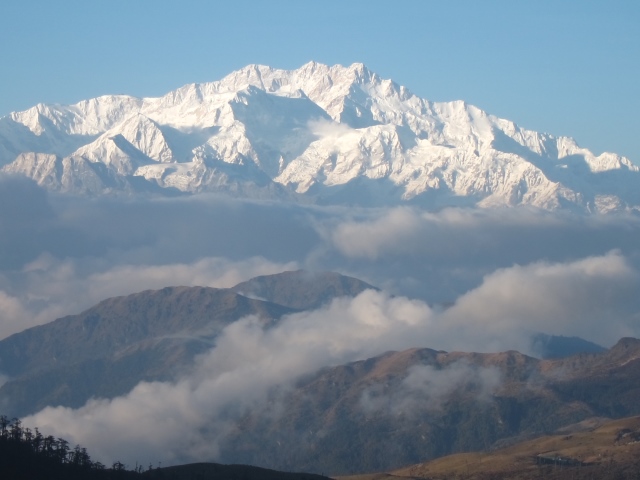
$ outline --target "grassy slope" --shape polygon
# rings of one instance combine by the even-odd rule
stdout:
[[[510,478],[526,479],[541,478],[640,478],[640,417],[630,417],[609,422],[595,429],[577,433],[546,436],[524,442],[492,452],[484,453],[465,453],[447,456],[428,462],[411,466],[385,474],[381,473],[344,477],[340,480],[379,480],[396,478],[404,480],[409,478],[452,479],[480,479],[491,478],[495,479]],[[538,465],[534,459],[539,455],[550,457],[568,457],[588,464],[580,467],[563,467],[551,465]],[[624,429],[631,430],[630,434],[616,440]]]

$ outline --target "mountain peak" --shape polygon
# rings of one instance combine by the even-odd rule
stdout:
[[[329,68],[326,64],[321,63],[311,60],[300,67],[298,70],[305,71],[313,71],[318,69],[322,69],[325,70]]]
[[[66,170],[64,185],[55,178],[55,169],[36,168],[24,154],[37,152],[64,158],[79,150],[96,165],[103,164],[95,174],[109,176],[93,185],[122,185],[132,185],[128,177],[142,177],[157,186],[177,188],[183,192],[234,191],[262,198],[293,198],[303,195],[320,204],[395,205],[412,202],[432,209],[452,205],[492,207],[525,205],[549,210],[564,209],[580,212],[640,211],[640,169],[626,158],[610,153],[597,156],[569,139],[522,129],[509,120],[497,118],[463,101],[431,103],[410,93],[408,89],[375,74],[362,63],[329,66],[311,61],[293,71],[253,63],[212,83],[186,85],[157,99],[106,95],[70,106],[42,105],[0,119],[0,169],[29,176],[45,187],[76,193],[103,188],[89,188],[77,172]],[[107,132],[127,130],[125,154],[115,153],[95,140]],[[213,170],[220,162],[239,166],[232,185]],[[122,126],[139,114],[154,124],[141,121]],[[149,165],[148,157],[166,166]]]
[[[333,272],[311,272],[303,270],[297,270],[270,275],[260,276],[239,284],[232,288],[234,292],[253,298],[259,298],[291,308],[300,309],[307,309],[318,308],[334,298],[345,296],[355,296],[365,290],[376,288],[367,283],[356,278],[343,275]]]
[[[375,75],[375,73],[371,72],[363,63],[358,62],[351,64],[348,68],[348,70],[354,73],[357,79],[364,81],[370,81],[371,77]]]
[[[260,64],[250,64],[237,71],[237,73],[245,76],[250,77],[254,76],[260,79],[264,75],[266,75],[274,71],[272,67]]]
[[[617,342],[610,350],[617,352],[626,352],[624,353],[635,352],[640,353],[640,339],[635,338],[631,337],[624,337]]]

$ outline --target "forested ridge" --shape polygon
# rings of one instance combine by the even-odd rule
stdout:
[[[32,430],[23,426],[19,419],[9,420],[4,414],[0,419],[0,464],[3,478],[14,480],[35,480],[44,479],[51,480],[98,479],[103,480],[140,478],[141,467],[136,471],[127,470],[124,464],[117,462],[108,467],[100,462],[93,461],[85,448],[79,445],[72,447],[67,440],[43,434],[36,428]]]

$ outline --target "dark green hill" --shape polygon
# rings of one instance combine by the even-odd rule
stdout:
[[[171,379],[190,363],[194,355],[210,348],[213,340],[225,326],[247,315],[257,315],[267,324],[295,310],[268,302],[247,298],[230,290],[198,287],[169,287],[155,291],[147,291],[127,296],[108,299],[80,314],[62,318],[48,324],[32,328],[0,341],[0,370],[13,378],[0,388],[4,410],[12,416],[22,416],[48,405],[80,406],[92,397],[112,397],[128,393],[139,381],[166,380]]]

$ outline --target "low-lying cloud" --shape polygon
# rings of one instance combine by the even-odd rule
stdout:
[[[340,137],[353,131],[353,129],[344,123],[339,123],[326,119],[319,118],[308,122],[309,131],[314,135],[320,138],[331,137]]]
[[[640,301],[635,294],[640,286],[640,274],[616,251],[603,256],[593,257],[566,263],[537,262],[529,265],[501,269],[487,276],[479,287],[460,297],[452,307],[443,313],[444,322],[452,328],[464,328],[466,334],[482,340],[487,351],[504,346],[506,337],[521,332],[542,332],[555,335],[578,336],[609,347],[623,336],[639,335],[640,331]],[[510,347],[530,353],[529,349],[514,338]],[[465,348],[468,344],[461,339],[457,348]]]
[[[314,372],[323,367],[368,358],[389,350],[400,350],[415,347],[486,352],[516,349],[532,354],[531,333],[544,328],[553,328],[553,333],[569,333],[584,329],[587,337],[596,335],[600,341],[613,342],[620,333],[640,334],[633,291],[637,291],[638,274],[619,253],[614,253],[561,264],[541,263],[501,270],[487,277],[479,287],[461,296],[453,306],[443,311],[432,310],[425,302],[368,290],[354,298],[338,298],[322,309],[285,316],[274,328],[265,327],[256,317],[245,317],[228,326],[208,353],[198,358],[191,373],[174,383],[141,383],[126,396],[110,400],[93,400],[79,410],[51,406],[23,421],[85,445],[101,460],[155,461],[159,458],[172,463],[199,460],[215,460],[226,437],[234,428],[235,421],[249,411],[261,411],[274,387],[286,392],[300,376]],[[398,394],[389,396],[372,389],[362,400],[362,407],[370,412],[383,410],[388,414],[407,412],[426,400],[435,408],[460,386],[472,385],[476,401],[485,401],[500,384],[499,372],[490,368],[477,368],[459,361],[440,371],[427,366],[414,367],[404,380]]]
[[[618,251],[633,265],[640,265],[640,218],[632,215],[582,216],[537,211],[520,208],[488,210],[449,208],[436,212],[428,212],[415,208],[407,206],[380,210],[357,210],[330,218],[317,227],[326,243],[344,258],[343,264],[367,276],[372,282],[393,292],[424,299],[434,303],[451,303],[462,294],[480,285],[484,277],[499,269],[538,262],[563,263],[606,254],[611,251]]]
[[[401,251],[407,248],[407,243],[413,243],[426,232],[422,229],[421,221],[422,217],[413,209],[400,207],[391,210],[380,217],[370,221],[362,222],[347,221],[336,226],[331,235],[331,240],[337,249],[347,257],[364,258],[371,260],[377,260],[383,254]]]
[[[248,274],[273,273],[276,269],[305,268],[312,271],[333,270],[355,276],[392,293],[421,299],[433,304],[448,304],[479,285],[496,270],[539,262],[564,263],[604,255],[615,249],[632,266],[640,265],[640,219],[632,216],[603,216],[581,217],[522,209],[481,210],[448,208],[434,213],[411,207],[368,209],[256,203],[215,195],[172,198],[108,198],[78,199],[47,194],[30,180],[4,176],[0,178],[0,198],[5,199],[0,209],[0,290],[8,307],[0,322],[0,336],[82,310],[106,297],[177,284],[227,286],[235,279],[244,280]],[[232,271],[239,265],[236,274],[226,274],[224,264]],[[228,281],[216,282],[216,276],[228,277]]]
[[[99,198],[82,200],[48,194],[28,180],[0,177],[0,337],[80,311],[108,297],[173,285],[231,286],[250,277],[299,268],[337,271],[358,277],[389,292],[366,292],[354,299],[340,299],[319,310],[288,316],[277,327],[266,330],[251,318],[238,319],[217,341],[215,348],[196,362],[190,374],[173,383],[141,383],[125,397],[93,400],[80,409],[48,408],[27,419],[27,423],[86,446],[94,456],[105,462],[212,460],[237,417],[248,409],[261,408],[275,387],[286,390],[297,377],[327,366],[412,347],[487,352],[515,349],[534,355],[530,335],[535,332],[582,337],[610,347],[621,335],[640,336],[639,302],[640,218],[625,215],[580,217],[519,209],[490,210],[454,209],[429,212],[413,207],[366,209],[256,203],[212,195],[161,199]],[[439,372],[417,369],[405,387],[415,396],[429,395],[429,382],[453,386],[469,377],[465,366]],[[483,380],[491,391],[492,379]]]
[[[491,396],[501,384],[501,372],[495,367],[481,367],[469,364],[467,361],[461,360],[439,369],[429,365],[415,365],[410,368],[407,375],[401,382],[399,386],[388,391],[380,383],[366,388],[360,399],[360,405],[366,415],[378,414],[409,417],[425,411],[435,413],[441,410],[445,402],[458,390],[465,389],[469,397],[478,402],[489,402]]]
[[[237,419],[249,409],[259,408],[273,387],[285,388],[301,375],[315,371],[320,367],[372,356],[387,348],[401,349],[415,344],[417,335],[424,333],[433,313],[424,303],[401,298],[392,298],[381,292],[366,291],[354,299],[341,298],[320,310],[287,316],[274,328],[265,328],[257,317],[242,318],[226,328],[211,351],[198,359],[191,374],[175,383],[141,383],[125,396],[110,400],[92,400],[78,410],[61,407],[49,407],[34,415],[24,419],[25,424],[38,425],[41,429],[86,445],[96,457],[106,462],[119,458],[131,463],[138,461],[153,461],[174,462],[216,457],[219,447]]]

